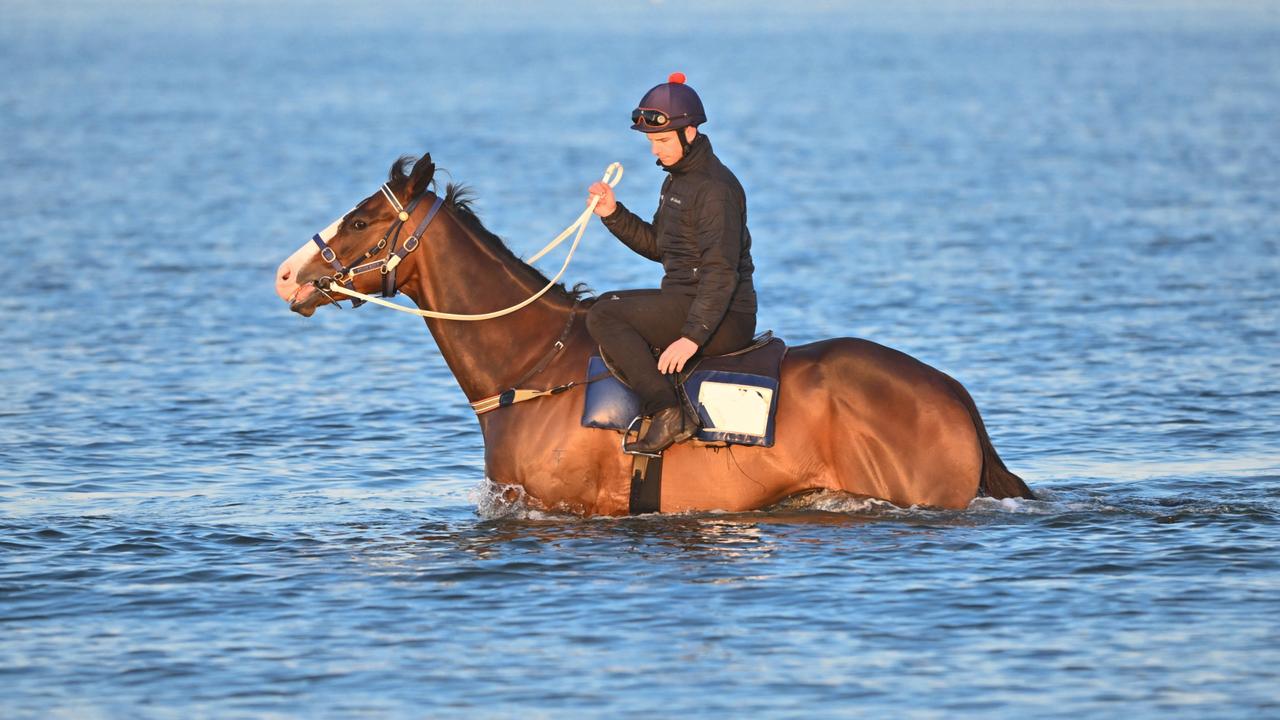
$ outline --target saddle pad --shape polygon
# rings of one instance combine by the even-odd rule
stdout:
[[[628,426],[640,413],[641,404],[638,396],[628,387],[611,374],[587,385],[586,396],[581,424],[585,427],[606,429],[625,430]],[[609,372],[601,356],[591,356],[588,364],[587,377],[594,377]]]
[[[770,447],[774,444],[775,420],[781,363],[786,353],[786,343],[768,333],[747,351],[702,359],[683,384],[685,393],[699,413],[703,426],[696,438],[704,442],[763,446]]]
[[[774,338],[745,353],[703,359],[683,379],[683,393],[701,417],[703,427],[695,438],[705,443],[754,445],[768,447],[773,446],[780,366],[787,346],[780,339]],[[587,386],[581,423],[586,427],[625,431],[640,412],[640,401],[636,394],[612,374]],[[588,365],[588,378],[598,375],[609,369],[600,356],[591,356]]]
[[[706,442],[771,446],[773,442],[773,427],[776,393],[778,384],[776,379],[752,374],[697,370],[685,384],[685,391],[700,415],[702,427],[697,438]]]

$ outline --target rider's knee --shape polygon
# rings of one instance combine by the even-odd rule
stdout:
[[[586,325],[589,333],[594,337],[598,337],[598,332],[604,328],[612,319],[612,311],[609,303],[602,301],[597,301],[588,311],[586,318]]]

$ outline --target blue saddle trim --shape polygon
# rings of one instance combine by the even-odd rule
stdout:
[[[581,423],[585,427],[625,431],[634,419],[640,414],[641,404],[639,397],[628,387],[611,374],[587,386]],[[696,439],[706,442],[770,447],[774,444],[776,407],[779,384],[777,379],[755,374],[713,370],[695,370],[684,384],[686,396],[696,401],[702,383],[708,381],[750,385],[770,389],[774,393],[764,437],[741,433],[715,432],[700,429]],[[588,376],[592,377],[607,372],[607,368],[600,356],[591,356],[588,366]],[[697,408],[705,426],[710,424],[708,416],[702,408]]]

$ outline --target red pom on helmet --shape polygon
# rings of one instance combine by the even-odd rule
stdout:
[[[708,121],[701,101],[694,89],[685,83],[685,74],[678,72],[669,74],[668,82],[654,86],[643,96],[633,112],[631,129],[646,133],[665,132],[691,126],[697,126]],[[659,125],[650,125],[649,121],[658,119],[656,115],[647,119],[643,111],[659,112],[666,117],[666,121]]]

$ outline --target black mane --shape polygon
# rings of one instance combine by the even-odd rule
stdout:
[[[408,169],[417,161],[413,156],[403,155],[394,162],[389,172],[388,180],[388,184],[393,185],[399,185],[408,180],[410,174]]]
[[[528,267],[537,280],[544,285],[551,281],[543,273],[514,254],[501,238],[484,227],[474,208],[476,196],[473,189],[461,183],[450,182],[446,185],[444,206],[451,210],[457,220],[495,251],[500,257]],[[407,170],[416,160],[411,156],[402,156],[393,164],[389,176],[389,182],[393,185],[406,182],[412,174]],[[550,292],[558,292],[564,297],[571,300],[579,300],[590,294],[590,290],[585,283],[579,283],[570,290],[561,281]],[[438,191],[438,183],[433,174],[430,187],[434,191]]]
[[[473,189],[463,184],[450,182],[446,185],[445,206],[451,209],[458,220],[496,251],[500,256],[524,265],[529,268],[538,280],[544,285],[551,281],[543,273],[514,254],[501,238],[484,227],[473,206],[476,197]],[[583,283],[579,283],[570,290],[562,282],[557,284],[553,290],[562,293],[564,297],[573,300],[581,299],[590,293],[590,289]]]

